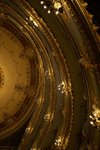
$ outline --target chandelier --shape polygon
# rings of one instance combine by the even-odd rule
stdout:
[[[88,116],[90,117],[90,123],[93,127],[94,125],[94,128],[98,129],[100,133],[100,109],[96,108],[98,109],[96,109],[91,113],[94,115],[90,116],[92,115]]]
[[[63,8],[61,3],[60,0],[43,0],[39,2],[42,4],[43,4],[44,9],[48,9],[48,11],[46,12],[51,13],[51,11],[54,11],[56,14],[63,13]]]

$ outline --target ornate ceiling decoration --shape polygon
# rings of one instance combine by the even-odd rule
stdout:
[[[7,5],[3,3],[2,6],[7,13],[6,17],[2,12],[1,15],[1,22],[2,22],[1,26],[5,33],[5,37],[1,44],[4,49],[3,51],[5,56],[4,50],[8,52],[10,56],[9,57],[6,67],[8,68],[8,72],[10,71],[9,69],[12,68],[11,73],[13,73],[9,77],[9,82],[13,84],[11,87],[13,96],[7,102],[9,105],[9,111],[5,111],[2,109],[3,118],[1,124],[1,130],[2,138],[12,133],[15,127],[18,129],[21,124],[23,124],[23,120],[29,116],[30,110],[33,114],[32,117],[26,130],[25,134],[24,145],[23,144],[23,139],[20,148],[22,147],[25,148],[26,143],[28,140],[27,136],[33,132],[36,125],[38,126],[38,119],[43,117],[41,124],[39,128],[39,132],[35,138],[34,142],[33,147],[38,143],[38,147],[42,147],[52,125],[53,121],[56,122],[56,119],[54,119],[54,115],[56,107],[58,107],[56,111],[59,112],[57,116],[62,115],[62,119],[59,125],[59,129],[57,132],[56,139],[60,136],[64,136],[62,143],[63,148],[67,146],[67,142],[64,138],[69,138],[72,125],[71,124],[73,117],[73,105],[72,98],[73,100],[71,82],[70,77],[66,63],[63,55],[55,39],[46,25],[43,21],[33,9],[26,3],[22,1],[21,3],[22,7],[22,11],[24,11],[25,15],[25,20],[20,16],[12,9]],[[55,82],[62,82],[65,90],[62,96],[61,92],[56,91]],[[30,15],[33,19],[33,23],[29,24],[31,22],[27,19]],[[11,21],[17,27],[16,29],[11,25]],[[36,27],[32,29],[32,25],[30,25],[35,23]],[[57,71],[54,72],[53,68],[57,67]],[[12,109],[16,108],[16,110],[12,110],[14,112],[11,112],[10,105]],[[12,81],[14,74],[16,77],[12,83]],[[5,46],[3,42],[9,41]],[[67,109],[68,102],[70,105],[69,109]],[[30,11],[25,12],[25,8]],[[52,130],[56,130],[54,129],[57,125],[52,128]],[[15,21],[19,19],[20,23]],[[41,110],[45,112],[40,114]],[[68,127],[65,126],[68,121]],[[6,61],[5,57],[1,58]],[[19,3],[15,4],[19,7]],[[64,132],[63,132],[62,128],[65,128]],[[56,146],[54,142],[52,146]],[[9,87],[7,92],[9,94]],[[56,99],[56,96],[58,97],[59,94],[59,98]],[[16,98],[16,103],[14,102]],[[15,17],[15,20],[12,18]]]
[[[0,61],[1,67],[4,70],[0,69],[1,89],[3,86],[3,88],[0,93],[0,126],[1,134],[8,132],[8,129],[11,130],[10,128],[16,128],[13,126],[16,126],[18,122],[22,122],[23,119],[24,119],[25,115],[28,115],[32,108],[33,102],[33,98],[36,94],[36,92],[38,89],[38,82],[37,61],[35,55],[37,54],[33,53],[33,50],[29,45],[27,41],[18,29],[13,26],[4,20],[2,18],[1,22],[2,22],[0,29],[0,39],[1,37],[0,44]],[[27,109],[27,114],[26,112]]]
[[[80,0],[72,1],[60,1],[63,9],[62,13],[57,15],[53,12],[49,14],[47,12],[41,5],[39,0],[34,1],[28,0],[28,3],[24,0],[13,0],[6,3],[4,2],[0,3],[0,76],[0,139],[3,139],[14,133],[22,127],[31,115],[31,118],[29,122],[19,146],[18,150],[54,149],[72,149],[76,147],[76,150],[82,147],[90,143],[95,140],[89,137],[95,133],[95,132],[88,123],[87,115],[90,115],[92,111],[92,105],[94,102],[93,94],[99,100],[100,77],[99,64],[99,41],[96,35],[97,27],[93,28],[90,26],[86,27],[91,23],[85,18],[82,21],[82,13],[85,17],[85,10],[87,4],[79,1]],[[88,128],[84,137],[85,124]],[[85,141],[85,137],[89,139],[89,141]],[[80,14],[78,11],[78,6],[80,10]],[[94,38],[96,42],[93,42]]]

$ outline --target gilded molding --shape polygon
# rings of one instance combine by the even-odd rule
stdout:
[[[70,102],[71,102],[72,109],[70,111],[73,112],[73,105],[72,101],[73,97],[72,95],[72,91],[70,76],[68,72],[68,68],[65,69],[66,66],[67,68],[64,57],[63,56],[59,47],[59,46],[56,41],[53,37],[53,35],[49,32],[51,31],[46,29],[48,28],[46,28],[41,25],[42,31],[44,31],[44,32],[47,36],[50,41],[51,42],[53,43],[50,44],[52,51],[53,55],[54,55],[60,71],[60,76],[61,74],[62,81],[64,81],[68,87],[66,90],[68,95],[70,95],[67,97],[71,97],[67,100]],[[63,138],[67,140],[64,141],[63,139],[62,147],[64,143],[65,147],[67,147],[67,146],[69,139],[71,131],[72,126],[73,114],[74,113],[71,113],[71,122],[69,123],[70,125],[70,129],[67,137],[68,137],[67,139],[65,135],[64,134],[65,137]],[[70,112],[69,114],[67,110],[67,112],[66,111],[64,111],[65,115],[67,113],[68,113],[68,116],[70,115]],[[59,135],[59,132],[61,132],[60,130],[62,129],[60,128],[57,135]],[[66,123],[65,124],[67,123],[66,120],[65,116],[64,119]],[[63,129],[63,124],[61,125],[62,127]],[[65,133],[66,134],[67,131],[68,133],[68,129]],[[69,84],[67,83],[69,80]],[[53,143],[52,148],[54,145]],[[54,40],[54,41],[52,40],[53,38]],[[63,71],[63,75],[62,73]]]
[[[62,118],[62,123],[64,120],[65,124],[61,123],[61,127],[60,129],[58,130],[58,134],[62,132],[62,128],[66,128],[65,131],[65,133],[63,133],[64,139],[63,137],[62,147],[65,148],[67,147],[71,132],[72,128],[73,118],[73,101],[72,88],[70,76],[67,65],[66,64],[64,57],[58,44],[50,30],[51,29],[48,29],[46,25],[41,18],[36,15],[37,16],[36,19],[39,26],[39,30],[42,31],[47,38],[49,40],[47,40],[51,46],[52,53],[53,51],[57,54],[55,57],[56,61],[60,71],[61,80],[64,81],[66,86],[65,86],[68,96],[68,103],[70,103],[71,107],[67,107],[69,106],[66,104],[66,93],[64,94],[64,98],[63,102],[64,102],[63,108],[64,116],[67,116]],[[55,105],[55,93],[56,95],[55,86],[55,80],[52,67],[51,68],[51,63],[44,47],[42,45],[43,49],[43,55],[44,55],[46,60],[48,60],[46,64],[50,66],[50,71],[52,78],[50,88],[51,89],[50,94],[49,101],[52,106],[52,110],[52,114],[50,117],[50,122],[48,122],[48,128],[45,132],[45,129],[44,131],[46,123],[45,120],[41,126],[40,132],[36,138],[36,139],[33,146],[34,147],[38,141],[41,141],[40,147],[37,149],[39,149],[42,147],[46,137],[50,129],[52,121],[53,121]],[[23,140],[22,138],[22,144],[19,148],[19,149],[24,146],[25,146],[28,139],[29,139],[30,135],[31,134],[33,130],[37,120],[39,116],[37,116],[37,119],[35,113],[33,113],[33,115],[32,119],[36,119],[35,122],[33,126],[32,124],[32,130],[30,130],[29,134],[28,134],[24,135]],[[26,10],[26,14],[33,15],[33,17],[35,13],[33,9],[23,0],[19,0],[16,2],[21,3],[19,4],[23,6],[21,7],[25,9],[23,10]],[[24,23],[24,27],[29,31],[31,31],[34,33],[35,37],[36,35],[33,30],[26,25],[25,26],[25,21],[21,18],[21,22]],[[29,36],[27,32],[27,31],[23,33],[30,38],[29,39],[32,43],[32,41]],[[38,41],[41,43],[39,38],[37,36]],[[44,83],[44,76],[42,76]],[[68,123],[67,127],[66,126],[66,125],[67,121]],[[27,135],[27,140],[25,140],[26,136]],[[13,12],[15,11],[11,11],[9,8],[9,11]],[[44,138],[42,138],[42,135],[44,135]],[[43,71],[43,67],[41,70]],[[19,17],[20,19],[20,16],[16,16]],[[42,74],[43,72],[39,73]],[[16,15],[16,13],[13,14]],[[16,25],[18,25],[17,22]],[[44,86],[43,86],[44,88],[46,87]],[[51,113],[50,111],[47,112],[49,112]],[[40,136],[41,134],[41,138]],[[14,1],[15,3],[15,0]],[[65,107],[66,106],[66,109]],[[30,127],[30,124],[29,125]]]
[[[95,66],[95,71],[97,75],[97,79],[100,87],[100,73],[99,69],[100,71],[99,61],[98,54],[95,52],[97,52],[97,48],[91,37],[91,36],[87,30],[87,29],[83,21],[82,21],[80,16],[78,12],[77,11],[77,7],[74,2],[75,1],[71,2],[70,0],[63,0],[63,2],[69,11],[71,15],[73,18],[73,19],[77,25],[78,28],[83,38],[85,43],[86,43],[87,47],[87,49],[91,58],[91,60]],[[85,4],[82,0],[82,5],[80,0],[77,0],[78,5],[83,13],[87,13],[88,14],[88,18],[87,20],[85,16],[86,21],[89,20],[90,20],[89,22],[89,26],[94,37],[96,41],[97,47],[98,45],[98,49],[100,52],[100,44],[95,35],[98,35],[98,33],[96,32],[98,28],[96,25],[93,25],[93,20],[92,22],[93,17],[90,13],[85,10],[83,12],[83,8],[85,9],[87,4]],[[93,29],[94,28],[96,30],[91,29],[91,25]],[[100,39],[100,36],[97,38]]]
[[[8,133],[9,131],[11,135],[11,131],[15,129],[21,121],[27,117],[27,113],[29,113],[29,112],[32,108],[34,104],[34,103],[36,100],[40,87],[41,86],[38,86],[37,91],[35,94],[35,98],[32,104],[29,109],[28,109],[26,114],[23,115],[21,119],[17,121],[17,123],[8,129],[6,129],[0,133],[2,134],[0,135],[4,135]],[[23,23],[24,23],[24,21],[20,16],[16,14],[17,13],[13,11],[10,7],[3,3],[2,5],[5,10],[9,12],[9,11],[13,13],[12,14],[16,16],[17,18],[18,16]],[[20,29],[21,26],[17,23],[19,22],[17,22],[8,15],[7,16],[7,20],[10,20],[12,22]],[[43,68],[42,62],[40,56],[39,58],[39,54],[37,50],[37,53],[38,57],[40,63],[41,61],[41,70],[38,71],[41,72],[42,70],[42,75],[44,73]],[[43,82],[44,85],[45,83],[44,77],[43,76],[40,80],[40,72],[39,74],[39,83],[42,82]],[[45,85],[42,90],[43,90],[42,93],[44,97]],[[0,14],[2,18],[5,18],[5,14],[4,16],[2,12],[1,14]],[[26,35],[28,36],[27,32]],[[30,37],[29,38],[30,40]],[[41,109],[40,110],[41,112]]]
[[[66,82],[67,82],[68,78],[68,76],[66,77],[67,74],[68,74],[68,68],[65,72],[65,65],[67,67],[62,54],[60,48],[59,50],[59,46],[53,36],[50,32],[50,29],[47,28],[46,24],[43,23],[43,26],[41,22],[39,25],[40,29],[42,29],[42,30],[46,35],[48,38],[51,44],[49,45],[51,45],[51,49],[52,49],[56,52],[58,57],[56,57],[57,64],[59,62],[60,65],[58,65],[60,68],[62,73],[63,70],[64,74],[64,75],[62,78],[63,81],[63,77],[64,77]],[[71,94],[71,98],[73,98],[72,95],[71,90],[69,85],[69,90]],[[60,54],[59,56],[59,52],[60,50]],[[71,118],[71,122],[72,124],[72,120]],[[71,124],[70,127],[71,129]],[[67,73],[66,75],[66,71]],[[60,75],[62,76],[62,74]],[[71,86],[71,83],[70,84]],[[70,136],[70,133],[69,134]]]
[[[100,43],[99,39],[100,35],[98,36],[96,35],[98,34],[96,34],[99,27],[94,24],[93,23],[93,15],[92,15],[86,10],[88,3],[87,3],[82,0],[77,0],[77,2],[80,8],[86,19],[86,20],[90,26],[92,32],[98,44],[99,49],[100,47]]]

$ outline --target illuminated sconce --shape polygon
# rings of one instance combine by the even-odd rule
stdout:
[[[55,142],[55,145],[58,147],[62,146],[61,145],[61,136],[58,136],[58,138]]]
[[[30,128],[26,128],[25,132],[27,133],[25,134],[28,134],[30,130]]]
[[[37,99],[37,104],[40,105],[41,103],[41,99]]]
[[[94,128],[98,129],[100,133],[100,109],[99,109],[95,107],[96,109],[91,113],[94,115],[90,116],[92,115],[89,116],[90,120],[90,123],[93,127],[94,125]]]
[[[30,15],[30,19],[29,19],[32,23],[33,21],[34,26],[38,27],[38,22],[37,24],[36,19],[31,16]]]
[[[48,9],[47,8],[49,9],[48,12],[49,13],[52,11],[50,10],[55,11],[56,14],[63,13],[63,9],[62,4],[60,0],[43,0],[45,1],[40,1],[40,4],[44,4],[43,8],[44,6],[44,9]]]
[[[36,17],[35,19],[32,15],[28,18],[27,16],[26,19],[26,24],[32,26],[34,27],[32,28],[38,27],[38,22],[37,24]]]
[[[45,121],[48,121],[50,117],[50,114],[46,114],[44,117]]]
[[[47,78],[48,79],[50,79],[50,73],[51,72],[47,71],[46,70],[45,75]]]
[[[61,93],[65,93],[66,92],[65,83],[63,82],[59,85],[58,86],[58,90],[62,91],[61,92]]]

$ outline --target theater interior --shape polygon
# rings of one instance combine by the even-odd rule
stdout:
[[[0,150],[100,150],[100,28],[100,0],[30,0],[0,0]]]

